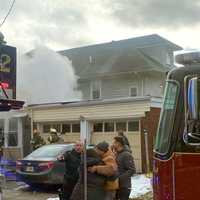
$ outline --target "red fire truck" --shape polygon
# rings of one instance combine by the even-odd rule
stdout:
[[[154,150],[153,171],[153,182],[154,200],[196,200],[200,199],[200,52],[191,52],[185,53],[176,56],[176,62],[185,66],[179,67],[169,72],[167,79],[165,92],[156,139]]]

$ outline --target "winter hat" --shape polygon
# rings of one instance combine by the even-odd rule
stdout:
[[[96,149],[97,148],[102,151],[105,152],[107,152],[109,148],[109,144],[105,141],[99,143],[96,145]]]

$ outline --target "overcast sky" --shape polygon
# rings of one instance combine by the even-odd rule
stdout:
[[[39,45],[45,45],[55,50],[59,50],[92,44],[106,42],[139,36],[157,33],[171,41],[185,48],[200,48],[200,0],[109,0],[83,0],[79,1],[71,0],[16,0],[14,7],[6,22],[0,30],[2,31],[8,44],[15,46],[23,52],[28,51]],[[3,20],[13,0],[0,0],[0,22]]]

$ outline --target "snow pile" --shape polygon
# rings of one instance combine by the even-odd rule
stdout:
[[[130,198],[136,198],[147,193],[147,192],[152,191],[151,180],[151,178],[149,178],[144,175],[137,175],[132,178],[132,190],[130,196]]]
[[[133,177],[132,178],[132,188],[130,196],[130,198],[136,198],[141,196],[145,194],[150,191],[152,191],[151,180],[151,178],[149,178],[144,175],[137,175]],[[49,198],[46,200],[59,200],[59,198]]]
[[[16,183],[18,187],[14,188],[15,192],[16,191],[23,189],[29,188],[29,185],[28,185],[23,182],[16,182]]]

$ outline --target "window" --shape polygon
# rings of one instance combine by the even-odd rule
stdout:
[[[133,97],[137,96],[137,88],[135,87],[131,87],[130,90],[130,96]]]
[[[63,134],[68,133],[72,132],[71,131],[71,124],[62,124],[62,132]]]
[[[172,81],[168,81],[167,83],[165,92],[163,105],[160,117],[160,119],[158,127],[157,136],[156,140],[155,149],[158,153],[162,154],[166,154],[168,152],[170,145],[170,140],[173,127],[176,109],[176,105],[178,96],[178,85],[176,82]]]
[[[93,131],[96,132],[103,132],[103,123],[94,123],[93,127]]]
[[[101,81],[99,80],[97,81],[92,81],[91,84],[91,98],[95,100],[96,99],[100,99],[101,97]]]
[[[129,121],[128,124],[128,130],[129,132],[134,131],[139,131],[139,121]]]
[[[72,124],[72,132],[75,133],[80,133],[80,124]]]
[[[105,122],[104,126],[105,128],[105,132],[114,132],[114,122]]]
[[[116,122],[116,131],[126,131],[126,127],[127,123],[125,122]]]
[[[43,127],[43,132],[45,133],[49,133],[50,131],[51,125],[49,124],[44,124]]]
[[[9,119],[9,125],[8,140],[8,146],[17,146],[18,144],[18,135],[17,128],[18,130],[18,125],[17,121],[18,122],[16,118],[13,118]]]
[[[166,56],[166,63],[167,65],[171,65],[171,60],[170,53],[167,53]]]

